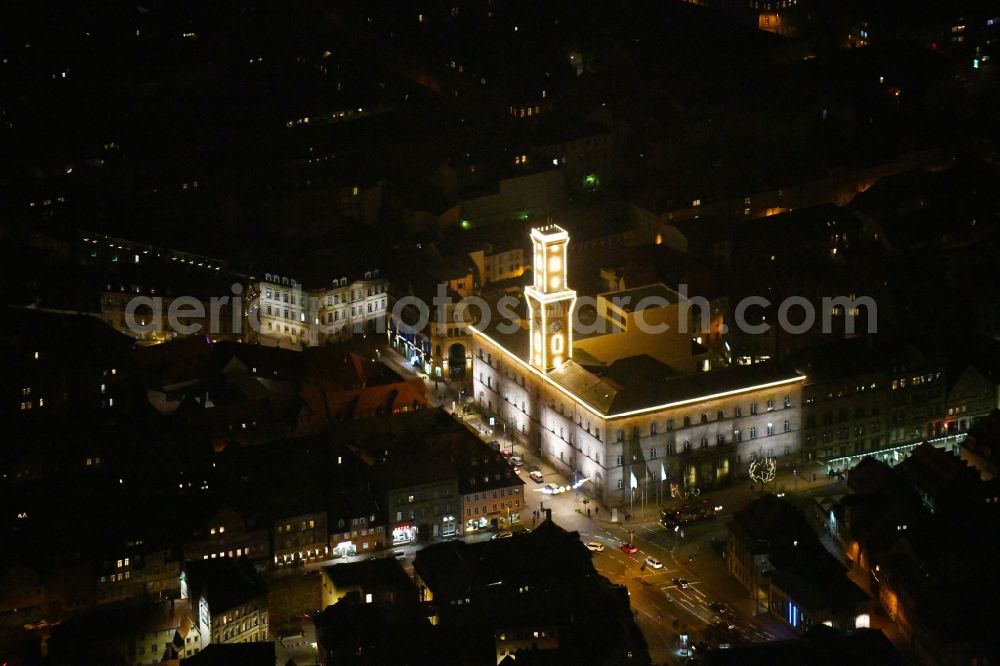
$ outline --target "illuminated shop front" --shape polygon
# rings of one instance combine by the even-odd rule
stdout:
[[[344,541],[337,544],[334,549],[335,555],[339,557],[349,557],[357,554],[357,550],[355,544],[350,541]]]
[[[394,527],[392,531],[392,543],[394,546],[413,542],[417,540],[418,536],[418,527],[411,525],[405,524]]]
[[[485,515],[480,517],[466,521],[465,529],[466,533],[474,533],[489,528],[490,524]]]
[[[490,518],[483,516],[467,520],[465,524],[465,533],[475,533],[480,531],[492,529],[495,525],[498,529],[507,529],[520,522],[520,517],[519,512],[511,511],[511,512]]]
[[[442,517],[442,521],[440,531],[440,537],[448,537],[455,536],[458,531],[458,524],[454,515],[447,515]]]

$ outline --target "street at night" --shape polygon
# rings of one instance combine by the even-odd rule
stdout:
[[[546,0],[415,0],[6,0],[0,17],[0,239],[3,243],[0,364],[7,421],[0,452],[0,666],[420,666],[871,665],[983,666],[1000,663],[1000,297],[1000,5],[994,0]]]

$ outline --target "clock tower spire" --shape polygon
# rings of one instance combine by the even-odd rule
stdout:
[[[543,373],[550,371],[572,357],[572,312],[576,298],[576,292],[568,288],[566,281],[566,250],[569,239],[568,232],[557,225],[551,224],[531,230],[533,248],[533,284],[525,289],[530,321],[530,364]]]

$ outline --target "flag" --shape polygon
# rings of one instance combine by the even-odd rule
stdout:
[[[635,490],[638,486],[638,482],[634,472],[630,472],[630,488]]]
[[[662,482],[667,480],[667,476],[663,462],[661,462],[660,477],[661,482]]]

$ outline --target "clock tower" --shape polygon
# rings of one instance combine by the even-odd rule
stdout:
[[[530,364],[544,374],[572,357],[572,312],[576,298],[576,292],[568,288],[566,281],[566,251],[569,238],[567,231],[556,225],[548,225],[531,230],[533,249],[533,284],[525,289],[530,321]]]

